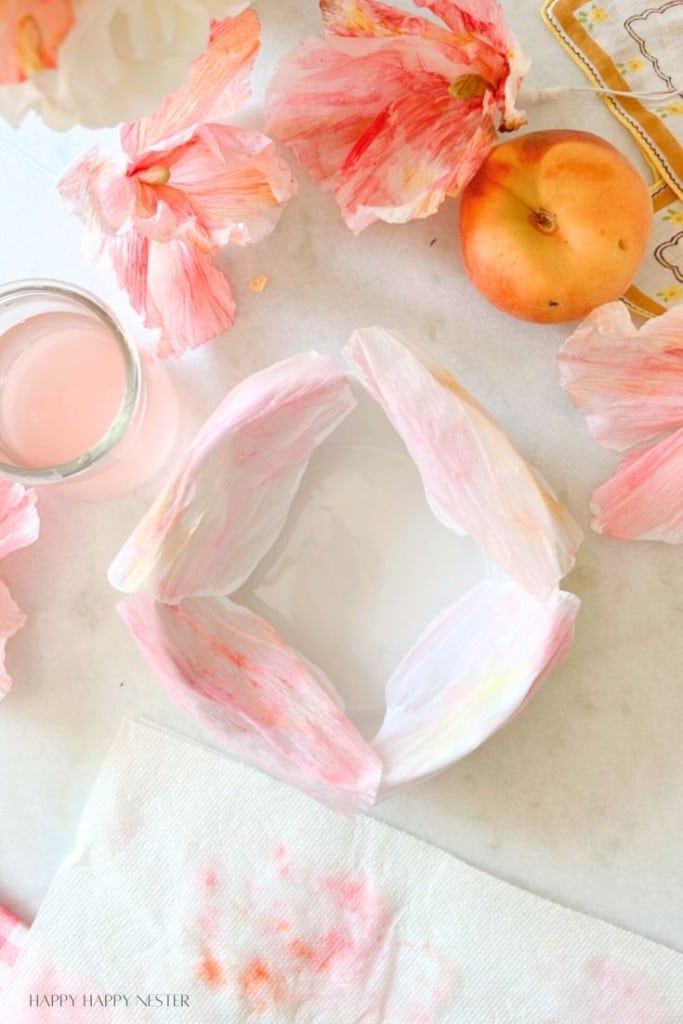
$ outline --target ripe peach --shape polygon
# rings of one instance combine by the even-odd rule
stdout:
[[[516,137],[495,147],[462,193],[460,213],[460,237],[465,267],[473,283],[492,304],[520,319],[546,323],[580,319],[598,305],[619,298],[630,285],[645,253],[652,226],[652,203],[646,183],[640,173],[614,146],[594,134],[571,130],[545,130]]]

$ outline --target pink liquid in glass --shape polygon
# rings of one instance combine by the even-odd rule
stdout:
[[[116,421],[127,394],[126,364],[121,346],[107,324],[88,311],[57,309],[29,315],[0,334],[0,438],[3,462],[39,470],[68,463],[90,452],[106,435]],[[74,478],[54,485],[64,496],[95,501],[119,495],[140,485],[160,470],[170,453],[175,439],[178,415],[174,390],[163,366],[148,352],[140,351],[141,377],[137,408],[122,438],[100,459]]]
[[[88,451],[104,436],[117,416],[126,387],[126,371],[121,351],[107,326],[90,315],[67,312],[48,312],[31,317],[8,332],[3,339],[3,344],[10,343],[19,350],[7,373],[2,387],[0,410],[6,449],[20,465],[35,467],[45,467],[67,462]]]

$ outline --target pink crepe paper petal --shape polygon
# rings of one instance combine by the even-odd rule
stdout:
[[[108,253],[120,284],[149,328],[158,328],[157,355],[178,355],[221,334],[234,322],[235,304],[228,281],[210,257],[227,244],[245,245],[260,240],[274,228],[284,203],[297,189],[287,164],[279,158],[270,139],[261,133],[219,124],[199,123],[199,119],[225,116],[235,110],[249,94],[248,79],[258,49],[260,25],[254,12],[248,12],[213,25],[208,51],[194,62],[188,85],[170,95],[156,114],[121,128],[121,141],[128,160],[124,164],[93,151],[66,172],[57,188],[97,240],[96,251]]]
[[[683,306],[675,307],[636,330],[625,306],[618,301],[595,309],[561,347],[557,357],[562,385],[570,394],[575,405],[585,414],[590,434],[601,444],[619,451],[652,439],[683,424]]]
[[[0,0],[0,84],[14,84],[26,81],[39,71],[57,66],[59,48],[73,26],[75,21],[71,0]]]
[[[39,537],[39,525],[35,492],[18,483],[0,477],[0,558],[31,544]],[[7,640],[17,632],[25,623],[26,617],[13,600],[6,585],[0,579],[0,700],[10,690],[12,682],[4,667],[4,653]]]
[[[125,592],[149,589],[159,600],[173,602],[192,595],[232,594],[245,581],[280,533],[312,451],[356,405],[343,373],[331,359],[314,353],[303,353],[253,375],[233,389],[201,429],[176,472],[109,568],[110,583]]]
[[[330,686],[319,671],[290,649],[272,627],[248,610],[225,599],[209,598],[189,599],[177,605],[162,605],[143,595],[121,601],[119,611],[134,636],[146,660],[176,701],[225,741],[236,755],[300,788],[333,809],[349,814],[368,808],[375,800],[381,772],[380,761],[327,691]]]
[[[221,123],[231,117],[248,99],[251,92],[249,79],[260,47],[260,23],[257,14],[251,9],[234,18],[228,18],[212,23],[208,47],[204,53],[192,62],[187,84],[169,95],[154,114],[121,127],[121,141],[124,150],[132,161],[141,153],[160,145],[166,149],[170,139],[180,133],[193,130],[198,124]]]
[[[0,700],[5,696],[11,687],[12,681],[6,671],[4,662],[6,642],[25,624],[26,617],[13,600],[5,583],[0,579]]]
[[[618,539],[659,540],[674,544],[683,543],[683,426],[660,442],[644,450],[634,452],[622,460],[617,472],[594,492],[591,501],[591,509],[595,517],[591,525],[596,531]]]
[[[299,161],[323,189],[332,191],[348,226],[356,233],[377,219],[398,223],[434,213],[447,194],[456,195],[476,171],[495,141],[498,117],[508,129],[519,127],[526,119],[513,105],[528,63],[505,26],[501,8],[489,0],[416,4],[426,6],[447,23],[446,27],[371,0],[322,0],[326,37],[309,39],[281,63],[270,84],[266,99],[269,131],[294,149]]]
[[[404,442],[421,475],[433,512],[448,528],[469,533],[513,579],[539,598],[547,597],[574,564],[574,557],[583,533],[533,467],[524,460],[500,428],[446,370],[396,334],[377,327],[356,331],[343,353],[363,385],[381,405]]]
[[[103,249],[108,253],[120,287],[127,291],[132,305],[141,315],[146,326],[160,331],[153,347],[159,357],[177,356],[214,338],[232,325],[235,313],[235,304],[229,283],[210,256],[184,241],[153,242],[134,231],[120,237],[102,239]]]
[[[33,543],[39,537],[39,519],[36,507],[36,495],[34,490],[25,488],[22,484],[13,482],[0,477],[0,559],[17,550]]]
[[[114,160],[92,153],[69,170],[58,186],[91,232],[102,232],[98,247],[110,257],[118,280],[147,327],[161,329],[156,348],[160,356],[176,355],[213,339],[234,323],[235,305],[229,283],[210,257],[227,243],[244,245],[261,239],[272,230],[279,217],[282,203],[295,191],[292,175],[285,163],[279,159],[270,140],[263,134],[219,125],[203,125],[178,146],[145,154],[124,173]]]
[[[429,625],[387,683],[387,714],[372,745],[382,758],[385,768],[382,785],[382,796],[411,781],[435,773],[476,748],[521,708],[541,681],[559,664],[571,646],[575,619],[581,602],[572,594],[556,591],[541,602],[513,583],[483,582],[445,610]]]

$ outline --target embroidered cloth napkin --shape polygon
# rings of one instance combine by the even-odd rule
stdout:
[[[633,135],[653,168],[655,176],[652,192],[655,220],[650,252],[625,299],[635,311],[646,316],[657,315],[683,299],[683,0],[545,0],[543,13],[548,26],[596,86],[635,94],[631,96],[605,96],[608,106]],[[644,92],[671,93],[654,99],[639,98],[635,95]]]
[[[0,992],[4,988],[28,934],[28,927],[8,910],[0,906]]]
[[[56,876],[7,990],[0,999],[0,1020],[20,1024],[178,1021],[190,1024],[514,1024],[683,1024],[683,956],[653,943],[548,902],[492,878],[411,837],[368,818],[345,820],[297,791],[221,755],[142,724],[126,724],[121,731],[86,807],[74,851]]]

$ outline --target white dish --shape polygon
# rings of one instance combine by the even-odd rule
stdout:
[[[360,386],[352,387],[359,406],[313,454],[280,536],[244,586],[232,597],[269,621],[293,648],[303,653],[327,674],[344,700],[346,712],[367,740],[376,734],[385,709],[384,688],[394,669],[427,625],[443,609],[481,580],[503,575],[471,537],[456,535],[440,524],[429,509],[418,470],[382,411]]]

